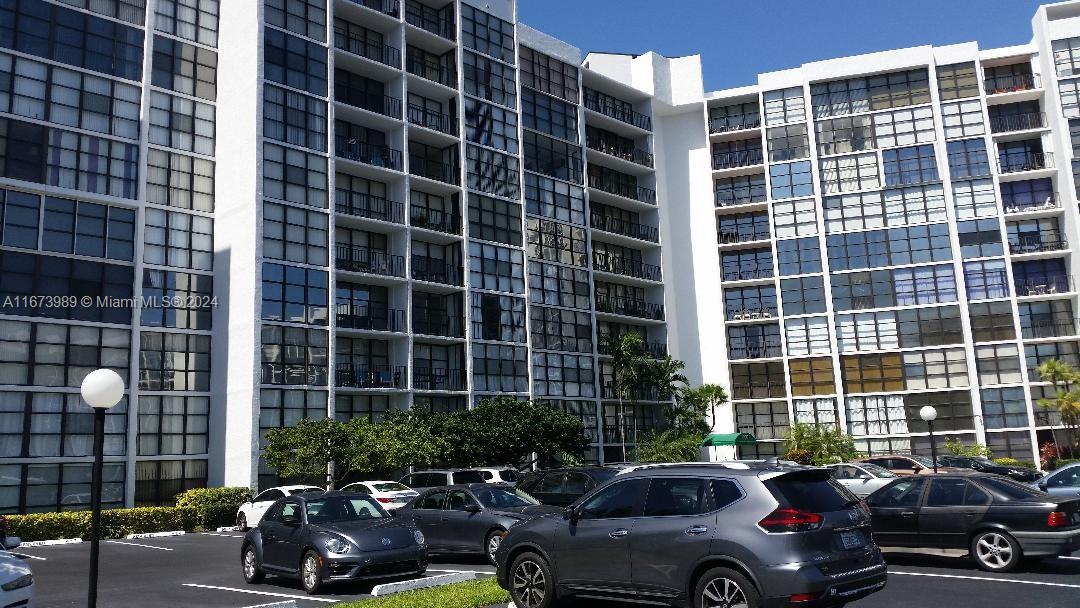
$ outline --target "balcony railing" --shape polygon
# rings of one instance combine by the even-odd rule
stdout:
[[[436,16],[425,10],[426,7],[417,2],[406,2],[405,19],[406,23],[427,31],[441,37],[452,41],[455,40],[455,24],[453,19],[442,16]]]
[[[645,150],[630,146],[623,146],[592,138],[587,138],[586,143],[587,147],[602,153],[650,168],[654,167],[654,159],[653,154]]]
[[[401,52],[399,48],[390,45],[377,43],[356,34],[346,34],[345,32],[335,31],[334,36],[334,46],[339,49],[397,69],[401,68]]]
[[[655,359],[661,359],[665,357],[668,351],[666,342],[657,341],[644,341],[642,345],[644,353],[648,356]],[[611,343],[618,343],[620,336],[612,338],[610,334],[604,333],[598,334],[599,342],[597,347],[599,355],[610,356],[612,353]]]
[[[709,131],[713,134],[737,131],[760,128],[761,124],[760,117],[756,120],[741,121],[734,123],[729,123],[726,121],[714,120],[710,120],[709,127]]]
[[[778,313],[776,306],[754,307],[728,310],[726,317],[728,321],[759,320],[772,319],[777,317]]]
[[[1073,291],[1072,278],[1065,276],[1048,276],[1048,277],[1018,280],[1015,283],[1016,292],[1017,296],[1022,296],[1045,295],[1059,293],[1068,293]]]
[[[727,152],[712,153],[712,168],[716,170],[759,165],[763,164],[764,158],[762,149],[750,149]]]
[[[422,177],[445,183],[457,185],[460,183],[460,167],[451,164],[432,160],[418,155],[410,154],[409,161],[409,174]]]
[[[611,216],[593,213],[590,217],[590,225],[593,229],[629,237],[654,243],[658,242],[658,231],[656,227],[628,221]]]
[[[428,318],[422,315],[418,315],[414,307],[413,324],[413,333],[420,335],[460,338],[464,337],[463,323],[461,317],[453,317],[449,316],[444,313],[437,318]]]
[[[451,88],[456,88],[456,70],[445,66],[430,64],[426,62],[412,58],[407,58],[406,63],[406,68],[409,73]]]
[[[727,281],[741,281],[763,279],[771,278],[775,275],[772,267],[762,267],[760,268],[728,270],[723,270],[722,275],[722,280]]]
[[[607,400],[615,400],[620,398],[633,401],[668,401],[670,397],[661,394],[657,388],[648,386],[640,386],[631,389],[621,395],[615,388],[614,382],[606,381],[601,385],[601,398]],[[629,438],[629,431],[626,436]]]
[[[404,207],[403,203],[391,201],[381,197],[370,195],[366,193],[338,190],[336,194],[336,212],[359,217],[391,222],[400,224],[404,222]]]
[[[338,363],[335,368],[335,383],[336,387],[372,389],[406,389],[407,368],[403,366],[395,366],[385,365],[373,366],[355,365],[347,363]]]
[[[426,368],[414,367],[413,372],[413,388],[417,390],[438,391],[462,391],[467,390],[466,376],[463,369]]]
[[[632,184],[625,183],[603,178],[595,175],[588,175],[588,186],[615,195],[652,205],[656,205],[656,191]]]
[[[434,209],[412,203],[410,206],[410,225],[414,227],[426,229],[451,234],[460,234],[460,226],[456,215],[442,210]]]
[[[1025,339],[1034,339],[1073,336],[1078,335],[1078,325],[1080,325],[1080,319],[1062,320],[1051,320],[1031,322],[1025,325],[1026,318],[1021,317],[1022,337]]]
[[[611,255],[600,252],[593,251],[593,267],[594,271],[604,272],[652,281],[661,281],[661,270],[659,266],[645,263],[640,260],[636,260],[620,256]]]
[[[786,396],[786,386],[783,382],[745,383],[733,382],[732,389],[734,399],[759,399],[782,398]]]
[[[722,208],[739,205],[767,202],[767,196],[762,186],[761,193],[748,190],[737,192],[722,190],[714,191],[714,195],[715,203],[718,208]]]
[[[385,251],[360,246],[338,245],[336,249],[336,267],[341,270],[385,276],[404,278],[404,256],[390,254]]]
[[[1013,74],[993,77],[984,80],[984,89],[987,95],[1001,94],[1035,89],[1041,87],[1041,80],[1038,74]]]
[[[1045,128],[1046,124],[1046,113],[1035,112],[1033,113],[1024,113],[992,117],[990,119],[991,132],[995,133],[999,133],[1037,129]]]
[[[443,259],[414,254],[411,259],[411,276],[415,280],[458,286],[462,286],[461,267],[449,264]]]
[[[602,98],[598,99],[595,95],[586,94],[584,104],[587,109],[604,115],[619,121],[648,131],[652,130],[651,117],[645,115],[631,109],[627,109],[624,105],[612,102],[608,103],[606,98]]]
[[[1015,241],[1009,241],[1010,254],[1021,254],[1047,252],[1060,251],[1068,249],[1068,242],[1064,239],[1025,238]]]
[[[718,232],[718,242],[721,244],[731,244],[767,240],[771,238],[767,226],[755,229],[723,229]]]
[[[776,358],[782,356],[782,347],[780,343],[771,344],[770,343],[750,343],[734,344],[729,346],[729,358],[735,360],[747,359]]]
[[[400,119],[402,110],[402,103],[400,99],[391,96],[381,95],[353,94],[346,93],[339,89],[335,93],[335,101],[359,108],[378,114],[393,118]]]
[[[427,109],[422,106],[409,103],[407,109],[409,123],[454,136],[458,136],[458,123],[456,117]]]
[[[1054,161],[1052,153],[1046,152],[1033,152],[1024,154],[1008,154],[999,158],[999,167],[1000,173],[1012,173],[1026,171],[1031,171],[1045,169],[1054,167]]]
[[[391,148],[387,146],[375,145],[355,140],[339,134],[335,139],[336,156],[376,167],[381,167],[401,171],[402,165],[402,152]]]
[[[1057,192],[1041,192],[1023,196],[1014,194],[1011,198],[1004,198],[1002,205],[1006,214],[1011,214],[1056,209],[1062,207]]]
[[[400,310],[385,308],[378,308],[374,309],[367,305],[337,304],[336,309],[337,327],[341,328],[389,332],[404,332],[406,327],[404,310]]]
[[[596,295],[596,308],[597,312],[614,314],[652,320],[664,320],[664,305],[651,303],[643,300],[617,296],[606,296]]]

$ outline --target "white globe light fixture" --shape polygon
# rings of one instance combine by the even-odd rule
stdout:
[[[921,408],[919,413],[920,417],[923,421],[930,422],[936,420],[938,413],[935,407],[927,405]]]
[[[933,463],[933,469],[934,473],[938,473],[938,468],[936,452],[936,446],[935,442],[933,424],[937,417],[938,413],[935,407],[928,405],[921,408],[919,412],[920,418],[928,424],[930,444],[931,444],[931,456]]]
[[[103,456],[104,431],[106,412],[115,406],[123,399],[125,387],[122,377],[116,372],[110,369],[97,369],[86,376],[81,384],[81,396],[94,411],[94,460],[92,472],[91,503],[92,512],[90,538],[91,542],[88,595],[88,608],[96,608],[98,575]]]

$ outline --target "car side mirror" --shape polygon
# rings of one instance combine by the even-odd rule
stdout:
[[[1038,486],[1040,490],[1045,491],[1047,490],[1048,486],[1047,479],[1046,481],[1045,479],[1038,482]]]
[[[4,549],[11,550],[16,548],[21,545],[21,540],[19,537],[9,536],[3,538],[2,545]]]
[[[563,511],[563,518],[568,521],[572,524],[576,524],[579,519],[579,514],[577,510],[573,507],[566,507]]]
[[[299,526],[301,522],[299,514],[295,514],[287,515],[283,514],[282,519],[282,523],[289,526]]]
[[[463,510],[470,513],[480,513],[482,509],[479,505],[473,504],[467,504]]]

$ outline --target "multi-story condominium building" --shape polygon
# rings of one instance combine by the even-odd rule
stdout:
[[[267,430],[308,418],[378,418],[396,409],[460,410],[492,394],[539,399],[581,417],[592,440],[590,460],[618,462],[641,435],[663,424],[661,396],[643,391],[621,407],[612,389],[609,340],[630,331],[643,335],[650,356],[683,359],[690,380],[727,386],[733,402],[711,420],[716,431],[748,431],[761,441],[741,456],[773,455],[793,421],[840,425],[864,451],[927,451],[929,440],[917,410],[930,403],[940,410],[938,432],[1028,461],[1061,423],[1036,402],[1051,390],[1031,370],[1050,357],[1080,364],[1071,242],[1079,242],[1073,134],[1080,131],[1080,1],[1040,7],[1030,44],[988,51],[971,44],[906,49],[820,62],[759,76],[757,85],[706,93],[698,56],[588,54],[517,22],[515,0],[11,0],[0,9],[0,513],[82,508],[88,501],[91,413],[77,397],[82,376],[96,367],[113,367],[127,380],[128,396],[107,418],[106,503],[165,504],[180,490],[205,484],[268,485],[277,478],[258,457]]]

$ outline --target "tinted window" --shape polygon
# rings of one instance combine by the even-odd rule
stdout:
[[[701,479],[679,478],[675,479],[660,478],[652,480],[643,512],[644,516],[659,516],[692,515],[706,512],[708,508],[706,487],[707,482]]]
[[[893,508],[914,507],[918,506],[925,479],[921,478],[913,478],[896,482],[871,496],[869,502],[872,507]]]
[[[537,503],[528,501],[522,497],[514,493],[501,488],[493,487],[491,488],[483,488],[474,492],[477,500],[485,507],[494,508],[515,508],[528,506]]]
[[[369,494],[371,493],[370,489],[364,484],[357,483],[345,486],[341,491],[357,492],[355,493]]]
[[[567,494],[576,495],[582,495],[592,487],[590,481],[589,477],[581,473],[568,473],[563,488],[563,492]]]
[[[494,475],[491,472],[487,471],[481,471],[480,473],[485,481],[489,481],[489,480],[493,479]]]
[[[446,495],[446,491],[437,491],[424,495],[421,499],[417,501],[415,508],[420,509],[441,509],[443,505]]]
[[[406,491],[410,489],[401,484],[394,482],[387,482],[383,483],[372,484],[376,491],[383,492]]]
[[[624,518],[630,517],[640,510],[642,493],[647,481],[640,479],[635,479],[611,485],[601,490],[583,503],[580,509],[580,518],[585,519],[601,519]]]
[[[452,474],[454,484],[479,483],[484,483],[485,481],[484,475],[478,471],[459,471]]]
[[[1011,499],[1021,500],[1029,498],[1042,497],[1046,495],[1044,493],[1031,487],[1023,485],[1005,478],[997,477],[987,477],[980,480],[986,487],[996,493],[1000,494]]]
[[[287,519],[295,519],[299,518],[299,504],[292,502],[287,502],[282,504],[281,508],[278,513],[278,521],[284,521]]]
[[[499,472],[501,479],[504,481],[512,483],[518,480],[519,476],[517,472],[513,470],[503,470]]]
[[[803,471],[783,475],[766,481],[765,484],[783,506],[818,513],[842,510],[848,507],[855,497],[823,471]]]
[[[294,495],[315,492],[320,492],[324,491],[320,488],[311,487],[307,488],[301,488],[288,490],[290,495]]]
[[[536,488],[536,491],[540,493],[558,493],[562,491],[564,473],[549,473],[544,476]]]
[[[284,493],[279,490],[275,489],[271,489],[265,491],[258,495],[253,502],[273,501],[278,499],[284,497]]]
[[[614,470],[596,470],[591,472],[591,477],[599,483],[605,482],[615,477],[618,471]]]
[[[1047,487],[1080,487],[1080,467],[1073,467],[1056,474],[1047,481]]]
[[[429,473],[420,475],[420,483],[421,487],[427,487],[443,485],[448,483],[446,474],[442,473]]]
[[[927,507],[935,507],[960,506],[964,504],[964,499],[966,490],[967,482],[961,479],[935,479],[931,481],[929,492],[926,504]]]
[[[965,498],[965,506],[971,506],[984,505],[990,502],[990,496],[975,484],[971,483],[968,483]]]
[[[263,517],[263,521],[277,522],[281,520],[281,512],[282,504],[278,504],[270,507],[267,512]]]
[[[711,481],[713,496],[713,509],[721,509],[739,500],[742,496],[741,490],[737,484],[730,480],[721,480],[715,479]]]
[[[312,524],[333,522],[352,521],[388,517],[387,513],[381,509],[373,499],[366,497],[360,498],[332,497],[319,500],[308,501],[305,508],[308,520]]]
[[[476,504],[475,500],[463,490],[455,490],[450,493],[446,506],[446,510],[461,511],[465,510],[467,506]]]

